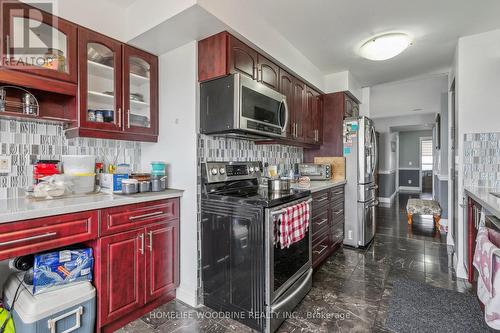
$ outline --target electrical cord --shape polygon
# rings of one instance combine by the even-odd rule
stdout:
[[[24,278],[27,272],[25,272],[16,289],[10,308],[9,314],[4,322],[0,328],[0,333],[4,333],[6,327],[9,321],[12,317],[12,314],[14,310],[15,303],[18,297],[20,296],[19,291],[21,287],[23,284]],[[4,296],[2,296],[2,301],[4,298]],[[25,285],[23,289],[26,289]],[[2,309],[3,313],[4,309]]]

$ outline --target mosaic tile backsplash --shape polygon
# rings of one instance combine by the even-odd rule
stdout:
[[[24,189],[32,184],[33,162],[40,159],[53,159],[60,160],[61,155],[97,155],[97,161],[123,163],[128,163],[135,169],[140,168],[141,143],[135,142],[82,138],[66,139],[62,125],[54,123],[44,123],[27,121],[0,119],[0,155],[10,155],[12,160],[12,174],[0,174],[0,199],[20,197],[24,196]]]
[[[488,187],[500,189],[500,132],[498,133],[479,133],[465,134],[464,143],[464,186],[475,186]]]
[[[257,145],[253,142],[239,139],[199,135],[198,146],[200,163],[207,161],[259,161],[273,165],[283,164],[286,166],[290,166],[296,163],[301,163],[303,159],[303,148],[279,145]]]

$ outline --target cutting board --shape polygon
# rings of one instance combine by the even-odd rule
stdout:
[[[332,165],[332,180],[345,180],[345,158],[343,157],[315,157],[314,159],[314,163],[317,164],[327,164]]]

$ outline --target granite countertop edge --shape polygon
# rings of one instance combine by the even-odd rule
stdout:
[[[310,190],[312,194],[313,193],[332,188],[346,184],[346,180],[336,180],[334,181],[311,181],[310,185],[308,186],[299,186],[298,184],[294,184],[293,183],[292,188],[299,189],[305,189]]]
[[[481,187],[476,187],[466,186],[464,189],[467,195],[477,202],[483,207],[498,218],[500,219],[500,199],[494,196],[489,192],[494,192],[495,190],[491,188]]]
[[[160,200],[182,197],[184,190],[172,189],[168,189],[161,192],[152,192],[141,194],[127,195],[107,194],[103,193],[95,195],[90,195],[86,197],[79,197],[38,201],[26,198],[6,199],[0,201],[0,224],[53,216],[114,207]]]

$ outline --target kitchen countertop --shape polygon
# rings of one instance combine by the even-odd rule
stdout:
[[[180,197],[183,195],[183,190],[169,189],[162,192],[152,192],[140,194],[125,195],[101,193],[84,196],[79,196],[49,200],[36,200],[25,198],[21,198],[0,200],[0,223],[5,223],[31,219],[91,210],[96,210],[106,208],[158,200]]]
[[[498,192],[500,191],[491,188],[483,187],[465,187],[466,194],[495,216],[500,219],[500,199],[494,196],[489,192]]]
[[[301,186],[297,184],[292,184],[292,188],[299,189],[307,189],[311,191],[312,193],[324,190],[338,186],[346,184],[346,180],[337,180],[335,181],[311,181],[309,186]]]

